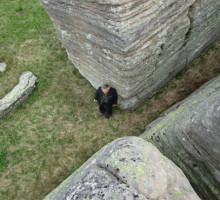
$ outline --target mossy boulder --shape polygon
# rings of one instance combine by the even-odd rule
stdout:
[[[16,106],[20,104],[27,99],[27,98],[34,89],[35,88],[37,83],[39,80],[33,73],[29,71],[24,71],[19,78],[19,81],[17,85],[7,94],[0,100],[0,118],[1,118],[13,110]]]
[[[130,200],[154,200],[158,199],[177,200],[200,200],[183,173],[174,163],[162,155],[158,149],[150,143],[138,137],[124,137],[113,141],[104,147],[91,158],[81,167],[68,178],[59,186],[47,196],[43,200],[85,199],[95,200],[102,199],[108,200],[112,199],[123,200],[125,199]]]

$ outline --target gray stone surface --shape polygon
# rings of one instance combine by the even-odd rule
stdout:
[[[6,63],[0,62],[0,72],[4,72],[6,68]]]
[[[44,198],[44,200],[74,200],[83,199],[96,200],[100,199],[105,200],[115,199],[120,200],[177,200],[200,200],[183,173],[174,163],[162,155],[157,148],[150,143],[138,137],[124,137],[116,140],[105,146],[69,177],[59,186],[57,188]]]
[[[156,1],[152,0],[81,0],[41,0],[41,2],[49,14],[54,23],[60,40],[66,49],[70,60],[75,64],[79,71],[96,89],[102,84],[107,82],[118,91],[119,96],[118,103],[119,107],[133,109],[139,105],[145,100],[150,97],[177,73],[196,57],[207,46],[220,36],[220,0],[169,0],[165,1],[159,0]]]
[[[0,100],[0,118],[1,118],[8,113],[13,110],[14,107],[24,101],[33,90],[36,86],[36,84],[38,81],[37,77],[31,72],[30,71],[26,71],[22,73],[19,79],[19,83],[7,94]]]
[[[220,76],[218,76],[207,83],[193,93],[183,101],[176,104],[163,113],[159,118],[147,126],[146,130],[140,137],[145,139],[154,144],[166,156],[182,169],[192,184],[197,193],[205,200],[220,200],[220,123]]]

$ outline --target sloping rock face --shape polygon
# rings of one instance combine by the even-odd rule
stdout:
[[[28,71],[26,71],[22,73],[19,79],[19,83],[7,94],[0,100],[0,118],[1,118],[8,113],[14,109],[16,105],[20,104],[21,103],[26,100],[28,96],[33,90],[36,86],[37,81],[38,83],[38,79],[32,72]]]
[[[220,75],[204,85],[199,89],[183,101],[175,105],[162,114],[162,116],[147,126],[146,130],[140,137],[149,141],[159,148],[159,150],[181,168],[186,175],[201,198],[205,200],[220,200],[220,118]]]
[[[124,137],[116,140],[104,147],[92,157],[88,161],[69,177],[59,186],[47,196],[46,196],[44,200],[65,200],[69,199],[73,200],[84,199],[94,200],[103,199],[108,200],[112,199],[123,200],[157,200],[162,199],[171,200],[199,200],[199,198],[193,189],[183,173],[174,163],[162,155],[156,147],[141,138],[135,137]]]
[[[120,108],[125,109],[125,108],[134,109],[146,99],[150,97],[177,73],[196,57],[203,49],[220,36],[220,0],[170,0],[166,1],[158,0],[92,0],[41,0],[42,4],[49,14],[54,23],[60,40],[66,49],[70,60],[75,64],[79,71],[96,89],[103,83],[108,83],[118,91],[119,96],[118,103]]]

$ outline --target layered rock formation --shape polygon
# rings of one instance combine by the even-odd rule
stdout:
[[[184,172],[199,195],[205,200],[220,200],[220,123],[220,75],[204,85],[199,89],[193,93],[185,100],[175,105],[162,114],[162,116],[147,126],[146,130],[140,137],[149,141],[155,145],[166,156],[177,164]]]
[[[26,71],[22,73],[19,79],[19,83],[7,94],[0,100],[0,118],[1,118],[15,108],[15,106],[16,106],[22,102],[27,99],[28,96],[33,90],[36,86],[37,81],[38,83],[38,79],[32,72],[28,71]]]
[[[73,62],[83,76],[88,79],[93,86],[97,89],[102,83],[108,83],[118,91],[119,97],[118,105],[122,108],[129,108],[133,109],[142,103],[143,101],[151,96],[177,73],[196,57],[204,48],[220,36],[220,0],[180,0],[157,1],[151,0],[147,1],[141,0],[41,0],[42,4],[46,9],[54,23],[60,40],[65,47],[67,51],[69,59]]]
[[[123,200],[127,199],[128,200],[154,200],[158,199],[175,200],[199,200],[199,198],[192,188],[182,171],[171,161],[162,155],[156,147],[141,138],[135,137],[125,137],[116,140],[104,147],[91,158],[82,166],[46,197],[44,200],[65,200],[69,199],[74,200],[85,199],[94,200],[103,199],[108,200],[112,199]]]

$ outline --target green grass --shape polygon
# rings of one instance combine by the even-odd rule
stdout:
[[[163,94],[163,90],[164,89],[160,90],[155,94],[155,98],[156,100],[160,100],[161,96],[162,92]]]
[[[0,99],[16,85],[22,72],[28,70],[34,73],[39,79],[37,86],[25,102],[16,107],[13,111],[0,120],[0,199],[33,200],[41,199],[56,187],[67,177],[83,164],[86,160],[106,144],[117,138],[130,135],[140,135],[145,129],[146,125],[158,117],[160,113],[185,96],[178,96],[177,90],[180,86],[177,81],[188,78],[185,72],[175,80],[168,83],[155,97],[145,101],[142,106],[133,111],[121,110],[117,107],[113,108],[113,117],[108,121],[98,116],[98,107],[93,102],[95,90],[87,80],[83,77],[69,60],[57,37],[53,24],[45,11],[41,6],[38,0],[0,0],[0,61],[7,63],[6,71],[0,74]],[[218,69],[212,68],[198,64],[193,64],[193,70],[199,70],[201,66],[217,73]],[[210,56],[213,51],[218,51],[219,42],[209,52]],[[206,79],[212,79],[211,75],[206,75]],[[165,93],[173,93],[172,98]],[[216,56],[212,56],[214,61]]]
[[[1,146],[0,155],[0,172],[2,172],[6,169],[4,168],[7,168],[8,164],[7,155],[7,151],[5,151]]]
[[[220,74],[220,66],[218,67],[216,67],[213,71],[213,73],[218,74]]]

